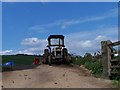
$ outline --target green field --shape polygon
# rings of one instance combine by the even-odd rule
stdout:
[[[41,59],[41,56],[31,55],[3,55],[2,58],[2,64],[6,63],[7,62],[12,61],[16,64],[14,65],[31,65],[33,62],[35,57],[39,57],[37,58]],[[1,56],[0,55],[0,57],[1,57]]]

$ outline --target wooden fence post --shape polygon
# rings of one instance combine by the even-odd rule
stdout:
[[[108,75],[110,78],[111,74],[111,70],[110,65],[111,67],[111,62],[110,62],[112,58],[111,52],[112,53],[113,52],[112,48],[114,48],[112,46],[108,46],[108,45],[112,43],[109,39],[107,42],[107,52],[108,51],[107,55],[108,61],[107,59],[108,63]]]
[[[107,62],[108,58],[106,57],[108,52],[107,51],[107,41],[101,41],[101,49],[102,63],[103,69],[102,78],[108,78],[108,60]]]
[[[110,55],[111,51],[108,45],[109,44],[112,42],[108,40],[109,41],[101,41],[101,49],[102,53],[101,51],[102,61],[103,69],[102,78],[104,78],[108,79],[110,74],[110,63],[109,62],[111,61],[108,61],[112,58],[111,57]]]

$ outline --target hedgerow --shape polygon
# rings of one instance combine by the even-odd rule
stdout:
[[[78,66],[82,65],[89,70],[91,70],[91,72],[94,76],[99,77],[101,76],[103,69],[102,63],[101,59],[99,59],[93,58],[91,54],[87,53],[86,53],[84,57],[81,58],[77,57],[73,57],[72,60],[73,64],[80,65]],[[115,76],[111,78],[114,80],[119,80],[120,82],[120,76],[117,76],[113,75]],[[120,57],[118,56],[114,58],[118,58],[120,61]],[[120,68],[119,70],[117,69],[118,72],[120,72]],[[120,64],[119,63],[119,65],[120,65]],[[116,70],[116,69],[115,68],[115,70]]]
[[[87,56],[85,56],[82,58],[76,57],[72,57],[72,60],[73,64],[80,65],[78,66],[82,65],[86,68],[90,70],[91,70],[92,74],[96,76],[96,77],[100,77],[102,73],[103,68],[102,65],[101,61],[99,60],[93,59],[92,54],[91,56],[88,52],[86,55]]]

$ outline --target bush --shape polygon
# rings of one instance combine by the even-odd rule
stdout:
[[[76,57],[72,57],[72,63],[77,65],[81,65],[83,61],[82,60],[81,58]]]
[[[86,61],[84,65],[86,68],[92,71],[92,75],[93,74],[98,77],[99,76],[102,74],[102,69],[103,71],[102,64],[102,63],[98,61],[94,62],[89,60],[90,61]]]
[[[85,67],[86,68],[92,71],[92,74],[96,76],[96,77],[100,77],[103,71],[102,63],[101,60],[94,59],[91,54],[88,53],[87,52],[83,58],[79,58],[75,57],[72,59],[73,63],[73,64],[80,65],[84,65]],[[115,76],[111,78],[114,80],[120,80],[120,76]],[[115,57],[115,58],[120,60],[120,56],[119,56]],[[115,69],[116,71],[120,72],[120,69]],[[77,59],[76,60],[76,58],[77,58]],[[120,63],[119,64],[120,66]]]
[[[100,76],[101,75],[103,70],[102,63],[98,61],[97,61],[95,62],[94,63],[92,69],[92,73],[96,75],[96,76]]]
[[[87,52],[83,58],[81,58],[73,57],[72,60],[73,64],[80,65],[84,65],[85,67],[86,68],[92,71],[92,75],[93,74],[97,77],[98,77],[102,74],[103,66],[102,68],[102,63],[98,60],[93,59],[92,55],[88,53]]]

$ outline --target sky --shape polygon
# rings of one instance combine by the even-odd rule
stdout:
[[[65,45],[68,49],[69,53],[74,54],[80,55],[84,55],[87,52],[92,53],[92,54],[97,51],[100,51],[100,42],[104,40],[118,41],[118,3],[116,2],[81,2],[77,3],[69,2],[50,2],[20,2],[3,2],[2,5],[2,51],[0,51],[0,54],[10,55],[13,54],[43,54],[43,51],[46,47],[47,43],[47,39],[49,35],[54,34],[64,35],[65,37]]]
[[[119,0],[0,0],[3,2],[119,2]]]

